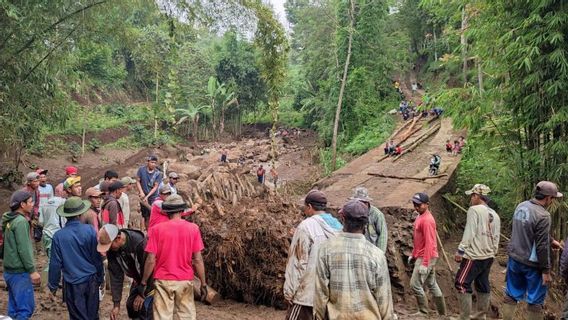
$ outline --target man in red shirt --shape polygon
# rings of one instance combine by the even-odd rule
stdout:
[[[146,251],[148,255],[144,267],[144,275],[140,284],[145,287],[152,272],[155,280],[155,292],[153,308],[153,319],[196,319],[196,312],[194,302],[194,290],[193,286],[194,272],[194,267],[201,284],[201,296],[207,296],[207,286],[205,276],[205,269],[201,252],[204,248],[199,227],[195,224],[182,219],[180,214],[186,210],[188,206],[179,195],[170,195],[162,204],[162,211],[168,214],[170,220],[159,224],[149,229]]]
[[[410,285],[416,297],[418,306],[418,314],[428,314],[428,305],[426,295],[424,289],[424,284],[428,287],[434,298],[438,313],[441,317],[446,314],[446,308],[443,294],[437,283],[436,278],[435,268],[438,256],[436,239],[437,239],[436,223],[433,216],[429,210],[429,198],[427,194],[423,193],[417,193],[412,198],[414,208],[419,215],[416,219],[414,225],[414,246],[412,255],[409,259],[409,264],[414,263],[414,267],[410,283]]]

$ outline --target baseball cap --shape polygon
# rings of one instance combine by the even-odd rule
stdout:
[[[313,190],[309,191],[305,198],[304,202],[307,204],[318,204],[325,205],[327,204],[327,200],[326,196],[322,191],[318,190]]]
[[[126,186],[131,184],[135,184],[136,182],[137,181],[132,178],[128,176],[127,176],[125,177],[124,177],[120,180],[123,184],[124,185]]]
[[[116,225],[112,224],[105,224],[99,231],[98,236],[98,240],[97,251],[101,253],[105,253],[109,250],[112,243],[118,235],[119,230]]]
[[[32,195],[32,194],[26,191],[20,190],[18,190],[13,193],[10,199],[10,208],[12,208],[18,206],[21,202],[25,202],[26,201],[33,196]]]
[[[357,219],[364,218],[368,218],[370,209],[364,202],[358,199],[354,199],[347,202],[343,207],[341,211],[344,217],[349,218]]]
[[[551,196],[555,198],[559,198],[564,197],[562,193],[558,192],[558,188],[556,184],[552,182],[548,181],[540,181],[536,186],[536,191],[543,195],[547,196]]]
[[[48,173],[48,169],[44,169],[38,168],[35,172],[40,175],[45,174],[47,174]]]
[[[94,187],[93,187],[86,189],[85,195],[88,197],[100,197],[103,193],[103,192]]]
[[[67,189],[78,183],[80,183],[81,179],[80,175],[75,177],[70,177],[65,180],[63,185],[65,190],[66,189]]]
[[[169,178],[179,178],[179,175],[175,172],[170,172],[168,175]]]
[[[122,188],[124,188],[124,184],[120,181],[115,181],[111,183],[108,188],[109,190],[109,192],[113,192]]]
[[[411,199],[413,203],[418,204],[429,203],[429,198],[427,194],[423,193],[416,193]]]
[[[162,186],[161,186],[159,190],[159,193],[162,194],[171,194],[172,191],[170,187],[168,187],[170,186],[166,184]]]
[[[363,187],[356,187],[354,191],[353,196],[348,199],[351,200],[358,200],[366,202],[370,202],[374,200],[373,199],[369,197],[368,191],[367,188]]]
[[[474,194],[483,195],[488,195],[491,191],[491,189],[487,186],[483,184],[475,184],[471,190],[465,191],[465,194],[468,195]]]
[[[155,155],[150,155],[147,157],[147,161],[158,161],[158,157]]]
[[[69,166],[65,168],[66,175],[71,175],[76,174],[74,175],[78,174],[78,169],[76,167],[72,166]]]
[[[31,182],[35,180],[39,179],[39,174],[36,172],[29,172],[26,176],[26,180],[27,182]]]

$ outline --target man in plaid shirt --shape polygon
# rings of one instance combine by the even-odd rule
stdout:
[[[364,231],[369,219],[369,208],[364,202],[354,199],[345,204],[340,214],[344,227],[344,232],[324,242],[320,247],[316,269],[316,292],[314,302],[314,314],[316,320],[337,320],[360,319],[392,320],[394,316],[390,281],[385,253],[365,239]]]

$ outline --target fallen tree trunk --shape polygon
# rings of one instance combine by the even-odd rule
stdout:
[[[413,120],[407,120],[405,123],[392,134],[387,141],[387,142],[394,139],[395,137],[413,122]]]
[[[411,125],[403,136],[405,138],[401,139],[404,140],[409,139],[407,138],[413,134],[411,133],[414,128],[414,127],[419,121],[422,117],[422,114],[417,117],[414,117]]]
[[[405,154],[412,151],[424,141],[434,134],[435,133],[441,128],[441,124],[436,124],[422,135],[415,140],[410,146],[399,155],[393,159],[393,163],[399,159]]]
[[[409,180],[424,181],[430,179],[435,179],[443,177],[448,176],[448,174],[441,174],[433,176],[421,177],[400,176],[394,175],[390,175],[378,173],[366,173],[369,175],[379,177],[389,178],[394,179]]]

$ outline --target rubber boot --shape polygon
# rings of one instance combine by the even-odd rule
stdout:
[[[527,320],[543,320],[544,318],[543,311],[536,311],[528,310],[527,315]]]
[[[445,300],[444,296],[442,296],[436,297],[435,295],[434,300],[438,314],[438,315],[443,316],[447,315],[446,314],[446,307]]]
[[[512,320],[514,316],[516,308],[516,304],[514,304],[504,303],[501,307],[501,309],[500,310],[503,317],[503,320]]]
[[[418,315],[426,315],[429,313],[428,304],[427,298],[424,296],[415,296],[417,301],[418,310],[419,311],[411,315],[417,316]]]
[[[470,318],[472,306],[472,294],[468,293],[462,293],[458,294],[458,299],[460,306],[460,315],[459,319],[462,320],[469,320]]]
[[[489,311],[490,305],[490,294],[488,293],[477,293],[477,311],[476,313],[472,315],[471,319],[480,320],[486,320],[486,316],[488,311]]]

